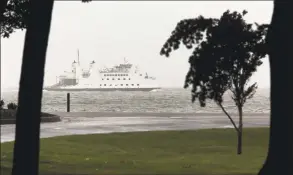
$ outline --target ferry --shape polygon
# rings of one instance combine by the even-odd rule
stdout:
[[[146,72],[141,72],[138,67],[130,63],[124,58],[124,63],[110,67],[102,69],[97,69],[95,60],[91,62],[88,69],[82,69],[79,59],[79,51],[77,61],[74,60],[72,64],[72,68],[70,72],[65,71],[63,75],[56,77],[56,84],[44,88],[44,90],[49,91],[151,91],[157,89],[161,89],[157,83],[155,77],[151,76]]]

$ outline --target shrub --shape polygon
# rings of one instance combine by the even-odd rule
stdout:
[[[0,100],[0,110],[3,109],[4,105],[5,105],[4,100]]]
[[[7,106],[7,108],[12,110],[16,110],[18,106],[16,105],[18,104],[13,103],[9,103]]]

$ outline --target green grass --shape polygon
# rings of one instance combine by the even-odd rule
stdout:
[[[242,156],[236,155],[236,147],[237,143],[236,134],[233,129],[214,129],[191,131],[166,131],[106,134],[102,134],[78,136],[67,136],[43,139],[41,140],[40,168],[41,174],[89,174],[93,175],[100,174],[164,174],[169,175],[173,174],[214,175],[255,175],[261,167],[266,155],[268,139],[268,128],[244,129],[243,152]],[[7,173],[11,167],[13,143],[3,143],[1,146],[1,162],[2,170]]]

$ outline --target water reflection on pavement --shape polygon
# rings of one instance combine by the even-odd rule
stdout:
[[[93,113],[80,112],[76,113],[55,113],[62,117],[62,121],[55,123],[41,123],[41,137],[43,138],[66,135],[83,134],[103,133],[122,132],[144,131],[159,130],[186,130],[210,128],[228,128],[233,127],[226,116],[217,114],[176,114],[172,113],[168,114],[153,113],[148,115],[149,114],[119,113]],[[250,114],[244,117],[244,127],[264,127],[269,126],[269,114]],[[1,128],[1,143],[14,140],[15,125],[3,125]]]

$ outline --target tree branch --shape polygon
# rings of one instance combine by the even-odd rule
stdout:
[[[237,132],[240,132],[238,128],[232,118],[229,114],[224,108],[221,103],[218,103],[219,106],[222,110],[227,116],[230,120],[234,127]]]

